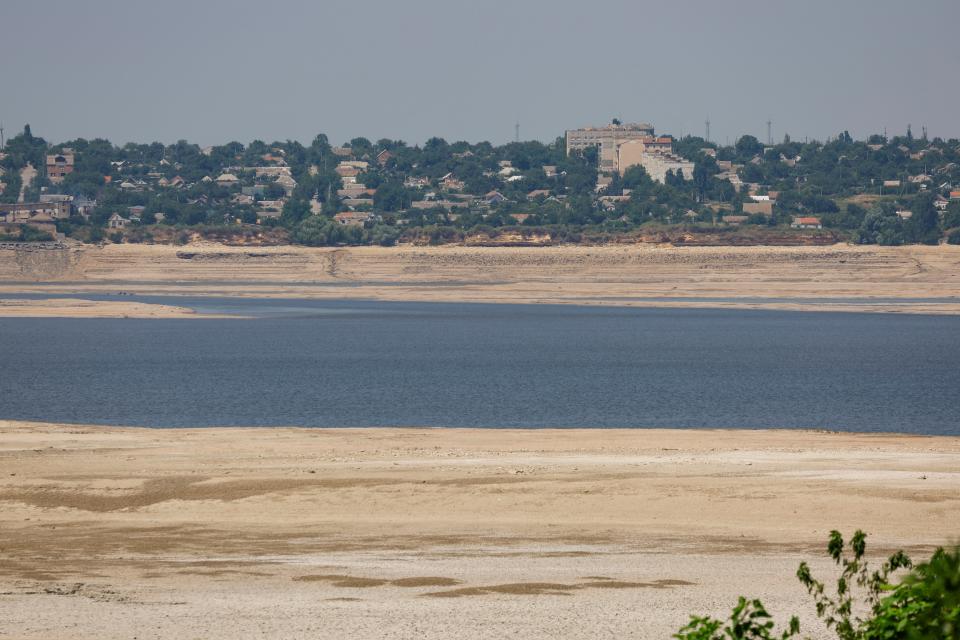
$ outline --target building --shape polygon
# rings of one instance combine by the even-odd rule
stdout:
[[[612,172],[617,171],[617,153],[621,144],[633,140],[654,136],[654,128],[650,125],[645,123],[635,124],[614,124],[598,128],[590,127],[566,131],[566,147],[567,155],[574,151],[580,151],[593,147],[598,148],[598,160],[600,172]]]
[[[791,224],[791,228],[802,229],[822,229],[822,224],[820,218],[816,217],[794,217]]]
[[[117,213],[113,213],[109,219],[107,224],[108,228],[113,229],[120,229],[124,228],[128,224],[128,220],[124,218]]]
[[[334,221],[335,221],[342,225],[351,226],[363,226],[366,222],[374,220],[375,218],[374,214],[366,212],[355,212],[354,211],[337,213],[334,217]]]
[[[72,210],[72,205],[70,201],[57,201],[53,202],[39,202],[8,204],[0,204],[0,219],[4,219],[8,222],[22,222],[41,214],[49,216],[52,220],[59,220],[69,218]]]
[[[74,149],[66,148],[59,153],[46,155],[46,168],[47,176],[51,183],[58,184],[62,182],[66,176],[74,171]]]
[[[448,173],[440,179],[440,184],[442,188],[448,191],[461,191],[465,187],[464,182],[455,177],[452,173]]]
[[[693,178],[694,163],[683,159],[672,153],[672,137],[662,137],[656,138],[649,136],[624,142],[619,145],[616,155],[616,169],[622,175],[629,168],[635,166],[642,166],[650,177],[657,182],[665,183],[667,173],[671,171],[676,174],[680,172],[687,181]]]
[[[377,163],[384,167],[393,157],[393,154],[388,150],[384,149],[377,154],[376,159]]]

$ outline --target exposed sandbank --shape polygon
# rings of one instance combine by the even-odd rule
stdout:
[[[716,307],[960,314],[960,247],[940,246],[883,247],[839,245],[827,247],[683,247],[648,245],[529,247],[371,247],[316,249],[292,246],[255,248],[202,243],[183,247],[159,245],[111,245],[29,253],[0,249],[0,293],[44,292],[73,294],[127,292],[153,294],[483,302],[586,304],[630,306]]]
[[[692,613],[723,613],[740,594],[762,597],[774,613],[802,612],[807,629],[814,629],[809,601],[793,574],[800,559],[812,559],[817,572],[830,571],[821,551],[829,529],[869,531],[872,549],[908,548],[921,555],[960,532],[960,438],[791,431],[672,430],[266,429],[155,430],[0,422],[0,527],[4,532],[0,562],[0,614],[6,632],[17,638],[96,637],[245,637],[255,632],[272,637],[432,638],[509,636],[523,638],[669,637]]]

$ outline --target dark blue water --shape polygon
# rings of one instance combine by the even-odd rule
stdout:
[[[158,301],[256,316],[253,320],[0,319],[0,418],[66,422],[174,427],[224,425],[562,427],[797,427],[960,435],[960,317],[937,316],[725,310],[596,308],[567,306],[197,299],[173,298]]]

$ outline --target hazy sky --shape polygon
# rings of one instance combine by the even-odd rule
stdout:
[[[77,137],[106,137],[117,143],[188,140],[206,145],[231,141],[298,139],[306,143],[322,131],[336,144],[355,136],[399,138],[417,144],[434,135],[453,140],[511,141],[518,120],[522,139],[551,140],[568,128],[608,122],[612,117],[653,123],[659,133],[702,133],[708,115],[714,140],[722,142],[748,132],[765,140],[767,118],[773,121],[773,138],[827,137],[847,128],[856,138],[887,129],[893,134],[927,126],[931,136],[960,137],[960,0],[675,0],[656,2],[617,0],[339,0],[190,0],[137,1],[1,0],[0,19],[0,115],[9,136],[29,121],[34,133],[55,142]]]

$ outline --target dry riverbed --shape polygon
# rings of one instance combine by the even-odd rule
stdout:
[[[800,559],[811,559],[821,575],[831,571],[822,551],[829,529],[866,529],[873,550],[901,548],[923,555],[960,532],[960,438],[846,434],[808,431],[378,429],[138,429],[0,422],[0,637],[49,638],[667,638],[693,613],[723,613],[740,594],[762,597],[774,613],[802,612],[806,629],[816,632],[811,605],[793,574]]]

